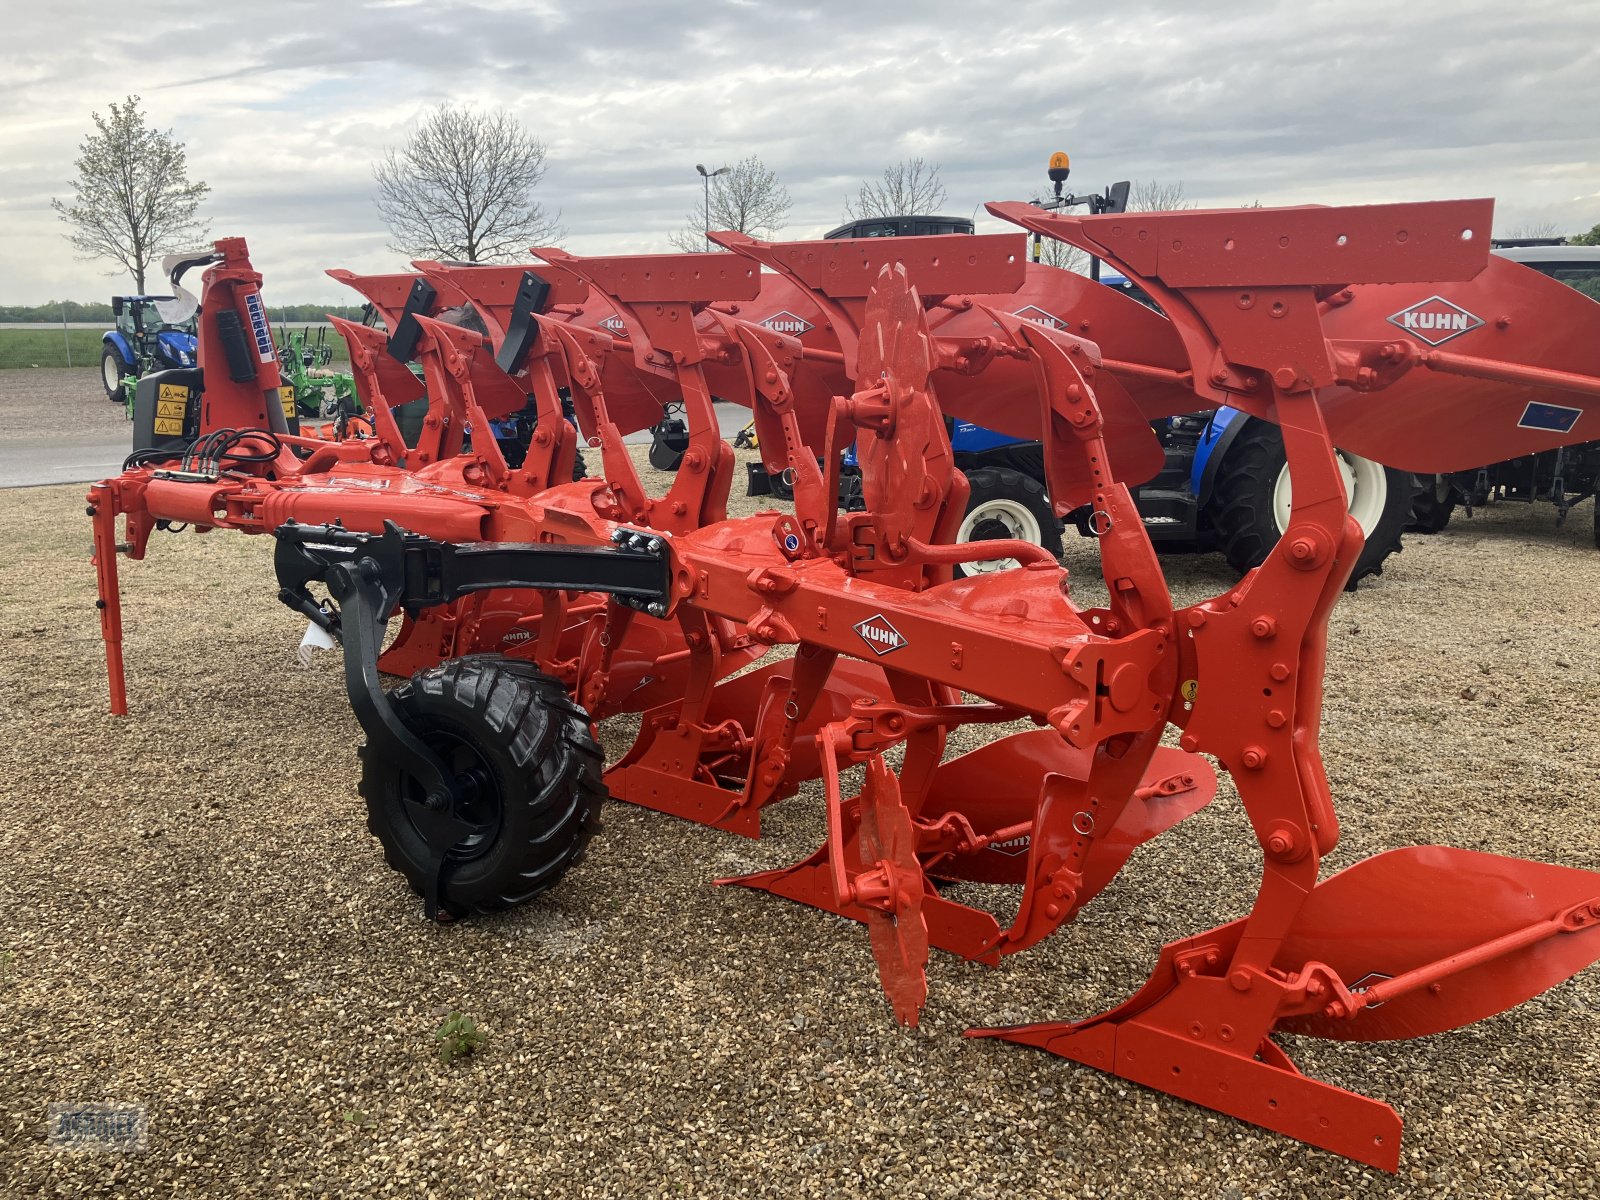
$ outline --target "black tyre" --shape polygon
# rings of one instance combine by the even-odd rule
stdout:
[[[965,472],[971,490],[964,518],[955,539],[958,543],[1003,539],[1020,539],[1040,545],[1058,559],[1062,552],[1061,528],[1042,484],[1030,476],[1005,467],[982,467]],[[957,577],[986,573],[1018,566],[1014,558],[969,563],[955,569]]]
[[[1219,472],[1207,510],[1221,549],[1232,567],[1242,573],[1262,564],[1288,524],[1289,478],[1281,433],[1277,426],[1263,420],[1250,420],[1229,448]],[[1401,550],[1401,533],[1411,516],[1416,476],[1339,450],[1340,466],[1351,494],[1351,510],[1366,533],[1366,542],[1346,586],[1351,589],[1364,577],[1381,574],[1387,558]]]
[[[438,898],[440,914],[452,917],[498,912],[526,901],[553,886],[580,857],[599,824],[599,810],[607,794],[601,779],[603,761],[586,712],[571,699],[561,684],[528,663],[498,655],[472,655],[421,671],[390,695],[399,714],[459,778],[467,777],[466,797],[451,814],[475,828],[445,851]],[[369,830],[380,840],[388,864],[404,875],[418,894],[426,896],[438,856],[417,823],[423,791],[415,779],[363,746],[360,790],[367,804]]]
[[[1406,531],[1427,534],[1435,534],[1446,528],[1457,505],[1456,493],[1447,481],[1436,480],[1434,476],[1416,476],[1417,490],[1412,503],[1411,519],[1406,526]]]
[[[122,382],[125,375],[132,373],[132,368],[128,367],[118,350],[112,345],[106,344],[103,349],[101,365],[102,383],[108,400],[117,403],[124,403],[124,396]]]

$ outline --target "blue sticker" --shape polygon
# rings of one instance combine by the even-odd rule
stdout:
[[[275,351],[270,331],[262,302],[258,293],[246,293],[245,301],[259,360],[263,363],[275,362]]]
[[[1564,433],[1571,432],[1582,413],[1582,409],[1535,402],[1529,402],[1517,424],[1519,428],[1542,430]]]
[[[786,536],[784,540],[784,545],[787,550],[792,551],[797,550],[799,546],[799,540],[797,536],[791,533]]]

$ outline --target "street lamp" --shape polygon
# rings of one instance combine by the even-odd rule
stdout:
[[[704,165],[696,163],[696,170],[704,181],[705,204],[705,222],[704,233],[708,249],[710,248],[709,235],[709,184],[711,178],[728,173],[731,168],[724,166],[712,171],[708,172]]]

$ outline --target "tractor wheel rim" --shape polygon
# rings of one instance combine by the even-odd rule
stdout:
[[[1024,505],[1010,499],[994,499],[980,504],[967,513],[959,528],[956,539],[958,543],[1014,538],[1037,544],[1042,542],[1042,531],[1037,517]],[[962,570],[968,575],[983,574],[1017,567],[1019,563],[1014,557],[994,560],[963,563]]]
[[[436,730],[428,736],[429,747],[443,762],[448,772],[466,783],[464,800],[456,805],[452,815],[474,828],[445,852],[443,857],[452,861],[472,860],[486,853],[498,839],[503,818],[503,804],[495,774],[471,743],[444,730]],[[416,833],[426,842],[427,832],[411,818],[411,806],[422,804],[423,789],[415,779],[407,778],[404,784],[407,803],[404,807]]]
[[[104,384],[108,393],[115,393],[121,386],[122,373],[118,362],[114,356],[108,355],[102,359],[102,367]]]
[[[1350,513],[1355,517],[1365,536],[1371,537],[1383,514],[1387,501],[1387,476],[1385,468],[1376,461],[1339,450],[1335,453]],[[1292,491],[1289,468],[1286,464],[1280,471],[1273,490],[1273,512],[1275,525],[1280,535],[1287,529],[1291,509]]]

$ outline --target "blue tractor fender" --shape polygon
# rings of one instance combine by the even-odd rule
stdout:
[[[1010,445],[1022,444],[1027,440],[1000,433],[970,422],[955,421],[950,438],[952,449],[955,453],[980,453]]]
[[[118,330],[111,330],[102,335],[102,343],[114,346],[120,356],[125,367],[131,370],[137,365],[137,360],[124,334]]]
[[[1210,499],[1221,464],[1234,440],[1253,418],[1240,410],[1224,405],[1213,414],[1197,446],[1190,472],[1190,491],[1198,507],[1204,508]]]
[[[196,365],[197,340],[194,335],[176,330],[166,330],[159,333],[156,340],[156,355],[163,365],[170,367],[186,368]]]

